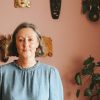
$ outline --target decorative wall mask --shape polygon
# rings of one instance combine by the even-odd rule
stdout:
[[[9,58],[9,54],[8,49],[9,45],[11,42],[11,35],[5,36],[1,35],[3,36],[0,36],[0,60],[3,62],[7,62]]]
[[[50,0],[50,4],[51,14],[53,19],[58,19],[60,14],[61,6],[61,0]]]
[[[53,49],[52,51],[53,48],[52,43],[52,39],[50,37],[42,36],[40,44],[41,45],[37,50],[36,55],[37,57],[41,56],[45,56],[43,57],[47,56],[51,57],[53,54]]]
[[[25,8],[25,7],[29,8],[30,6],[30,1],[28,0],[14,0],[14,5],[17,9],[18,7],[21,8]]]
[[[99,20],[100,16],[100,0],[82,0],[82,10],[83,14],[87,14],[87,15],[89,19],[89,20],[94,22]]]

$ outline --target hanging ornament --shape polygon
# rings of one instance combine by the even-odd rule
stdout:
[[[92,22],[98,21],[100,16],[99,17],[99,12],[97,8],[92,8],[89,13],[89,17],[90,21],[94,21]]]
[[[26,8],[24,7],[29,8],[30,6],[30,1],[28,0],[14,0],[14,4],[15,8]]]
[[[61,0],[50,0],[50,3],[51,15],[53,19],[58,19],[60,14],[61,6]]]
[[[100,0],[82,0],[82,10],[83,14],[86,14],[88,16],[89,20],[94,22],[99,20],[100,16]]]
[[[89,10],[90,10],[90,4],[88,0],[83,0],[82,3],[82,12],[85,13]]]

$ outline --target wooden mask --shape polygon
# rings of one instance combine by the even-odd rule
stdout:
[[[61,6],[61,0],[50,0],[50,4],[51,14],[53,19],[58,19],[60,14]]]

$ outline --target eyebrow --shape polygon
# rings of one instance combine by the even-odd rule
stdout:
[[[32,36],[27,36],[28,39],[29,38],[36,38]],[[26,38],[27,37],[20,36],[17,37],[20,38]]]

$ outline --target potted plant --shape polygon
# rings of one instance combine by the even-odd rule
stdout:
[[[84,96],[88,96],[89,98],[89,100],[93,100],[95,96],[96,99],[94,100],[100,100],[100,71],[96,72],[97,67],[99,70],[100,68],[100,62],[96,62],[94,59],[94,57],[91,57],[91,56],[87,58],[83,63],[83,68],[79,71],[81,72],[76,73],[75,76],[75,83],[80,86],[82,86],[84,83],[86,81],[86,85],[87,84],[84,90],[83,89]],[[76,96],[79,97],[80,93],[82,90],[81,89],[77,89]],[[85,80],[86,79],[88,79],[88,81]]]

